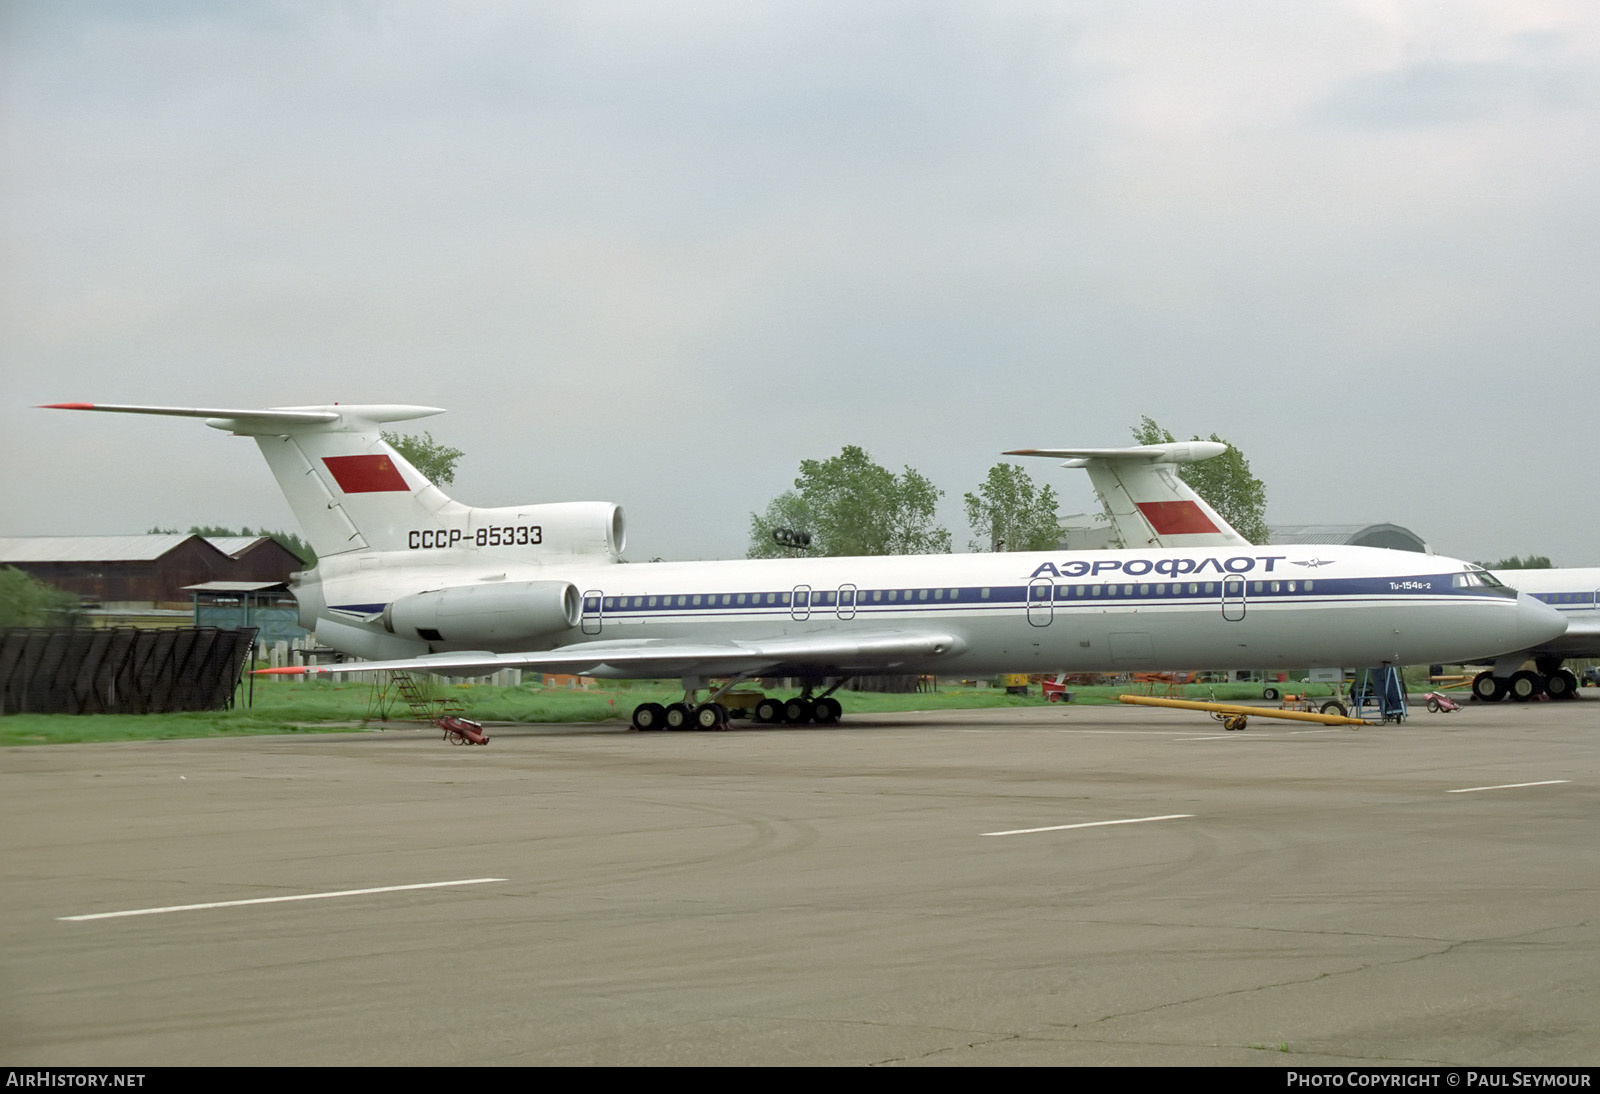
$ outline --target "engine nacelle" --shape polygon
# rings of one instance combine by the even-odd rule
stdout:
[[[555,502],[522,507],[516,511],[521,520],[533,522],[540,530],[545,554],[569,554],[577,556],[618,558],[625,547],[626,526],[623,510],[615,504],[604,502]],[[508,513],[507,509],[492,510],[474,509],[473,514],[473,541],[480,546],[478,530],[485,515]],[[492,540],[496,516],[489,516],[488,538]]]
[[[437,527],[412,529],[407,533],[406,548],[427,555],[442,549],[483,553],[520,561],[543,562],[560,557],[617,560],[625,546],[625,520],[621,508],[609,502],[572,502],[496,508],[462,507],[441,509]]]
[[[389,604],[382,617],[386,630],[400,637],[464,648],[490,648],[555,635],[579,625],[582,598],[574,584],[562,581],[529,581],[458,586],[409,595]]]

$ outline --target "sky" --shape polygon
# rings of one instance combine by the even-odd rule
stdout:
[[[792,484],[800,462],[858,444],[889,469],[916,468],[945,492],[940,515],[959,546],[973,538],[960,503],[1008,448],[1124,445],[1145,414],[1181,438],[1217,433],[1237,446],[1267,487],[1269,524],[1398,522],[1456,558],[1544,554],[1560,566],[1600,565],[1595,408],[1600,301],[1600,8],[1586,0],[1094,2],[743,0],[398,3],[0,0],[0,535],[125,534],[198,525],[295,527],[254,445],[188,420],[69,414],[34,407],[61,400],[228,407],[405,401],[449,409],[414,426],[464,451],[452,493],[471,505],[605,499],[627,510],[629,559],[743,557],[751,514]],[[1062,495],[1064,514],[1098,509],[1085,475],[1036,459],[1027,470]]]

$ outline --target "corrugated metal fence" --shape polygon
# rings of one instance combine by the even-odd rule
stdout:
[[[54,630],[17,629],[0,632],[0,714],[31,713],[155,713],[189,710],[221,709],[227,706],[253,647],[257,629],[201,628],[146,629],[126,628]]]

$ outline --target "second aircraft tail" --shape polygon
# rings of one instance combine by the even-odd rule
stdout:
[[[1237,532],[1178,475],[1176,465],[1212,458],[1228,450],[1221,442],[1192,441],[1100,449],[1027,449],[1004,454],[1065,459],[1064,467],[1085,469],[1112,519],[1115,531],[1125,547],[1202,547],[1232,545],[1245,546],[1250,542]]]

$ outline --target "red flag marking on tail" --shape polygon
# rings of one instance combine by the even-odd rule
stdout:
[[[1138,508],[1150,523],[1158,535],[1164,535],[1218,532],[1217,528],[1199,507],[1192,500],[1144,502],[1137,503]]]
[[[404,479],[387,455],[381,454],[324,457],[324,462],[343,492],[350,493],[409,491]]]

